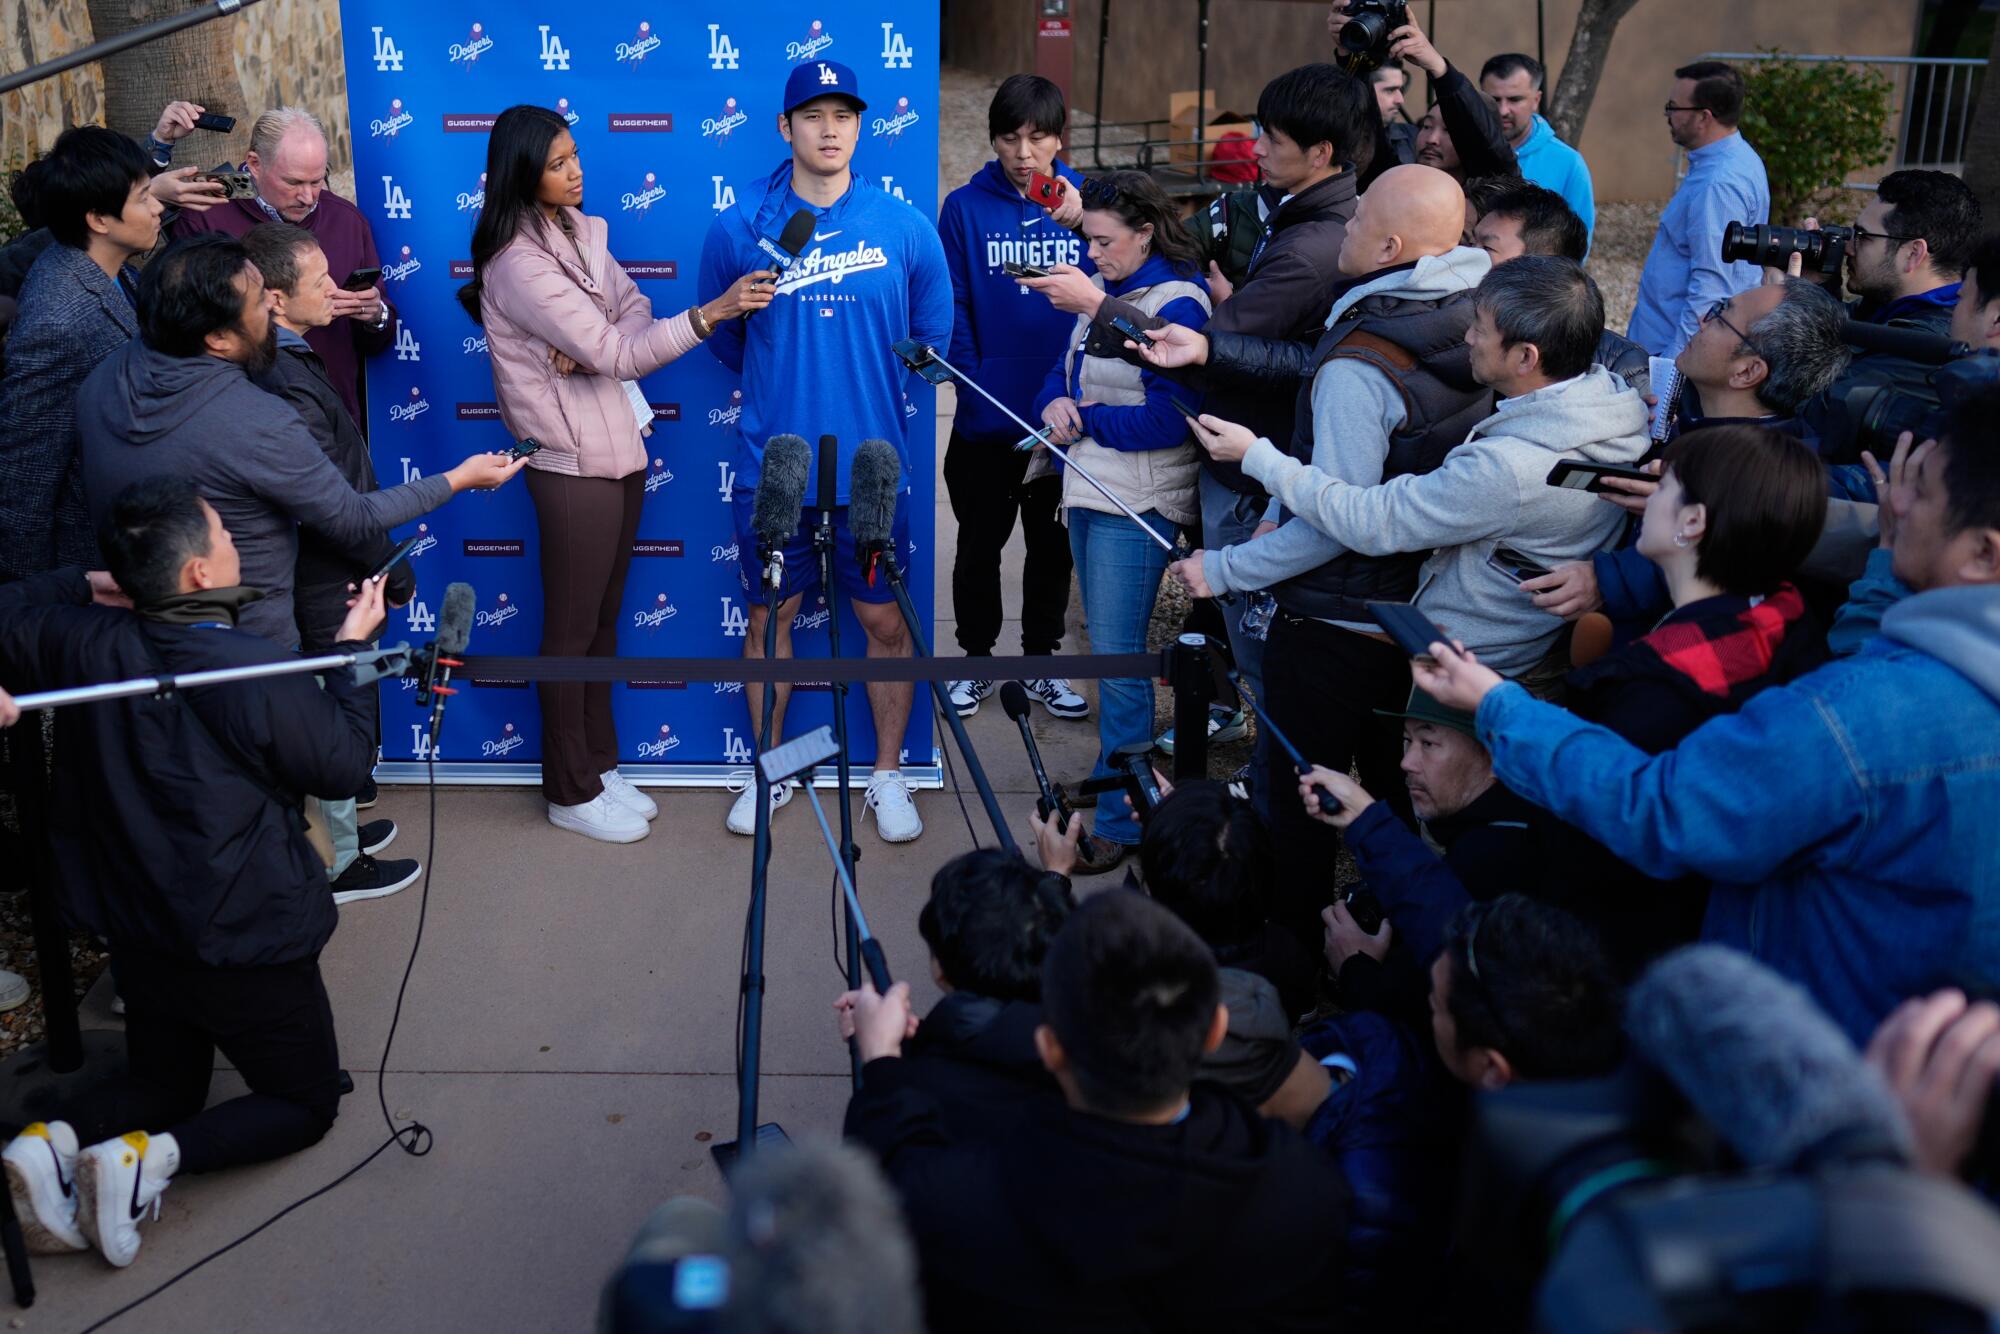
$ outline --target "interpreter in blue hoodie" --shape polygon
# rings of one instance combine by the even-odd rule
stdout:
[[[703,248],[699,289],[719,293],[743,271],[771,266],[760,240],[775,244],[800,209],[817,219],[810,242],[775,283],[774,300],[751,321],[730,321],[714,329],[706,342],[718,359],[744,376],[732,505],[744,593],[750,605],[744,656],[762,657],[767,606],[750,522],[765,442],[778,433],[839,440],[834,578],[867,634],[869,657],[908,656],[911,644],[886,580],[867,580],[847,520],[848,486],[855,450],[864,439],[883,438],[897,449],[904,467],[893,541],[907,553],[911,478],[906,432],[931,426],[914,420],[913,378],[892,353],[891,344],[908,338],[943,347],[951,332],[951,295],[942,246],[924,214],[850,171],[865,104],[851,70],[835,61],[811,61],[791,71],[778,126],[793,154],[758,190],[714,220]],[[908,683],[872,683],[868,692],[876,726],[876,764],[865,799],[886,842],[907,842],[922,834],[921,821],[897,767],[913,693]],[[817,580],[810,535],[817,522],[803,522],[785,550],[785,579],[780,592],[778,653],[790,657],[790,627],[806,586]],[[727,818],[730,831],[749,836],[755,828],[755,783],[748,783]],[[753,684],[744,693],[753,720],[761,720],[762,688]],[[774,726],[780,740],[789,689],[778,686]],[[772,810],[789,802],[795,785],[789,782],[772,788]],[[817,458],[804,494],[809,505],[818,494]]]
[[[1005,271],[1008,264],[1047,269],[1062,263],[1095,273],[1080,236],[1082,176],[1057,160],[1068,115],[1058,85],[1037,75],[1015,74],[1003,82],[989,105],[989,136],[996,156],[943,202],[938,222],[956,304],[948,360],[1021,418],[1035,421],[1035,396],[1076,322]],[[991,656],[1003,625],[1001,553],[1019,519],[1026,546],[1021,595],[1021,651],[1027,655],[1053,655],[1061,649],[1072,569],[1068,535],[1061,522],[1061,480],[1053,475],[1025,481],[1030,455],[1012,448],[1025,434],[1021,426],[976,392],[960,391],[943,471],[959,532],[951,580],[958,644],[968,659]],[[1090,707],[1065,679],[1027,681],[1028,692],[1058,718],[1085,718]],[[996,688],[994,681],[974,678],[951,683],[950,699],[959,716],[970,716]],[[1047,209],[1026,195],[1035,173],[1060,177],[1068,186],[1056,207]]]
[[[1538,60],[1522,53],[1503,53],[1490,58],[1481,69],[1480,88],[1495,105],[1503,129],[1515,153],[1522,178],[1560,194],[1583,221],[1588,236],[1594,236],[1595,209],[1593,184],[1587,163],[1578,151],[1560,139],[1540,112],[1546,71]]]

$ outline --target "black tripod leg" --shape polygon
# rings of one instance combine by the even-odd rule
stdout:
[[[753,779],[757,804],[750,906],[746,934],[745,967],[741,983],[743,995],[743,1023],[739,1096],[738,1138],[734,1147],[737,1157],[748,1156],[756,1141],[762,1008],[765,986],[763,962],[768,876],[771,845],[770,788],[760,763],[754,767]],[[765,684],[760,735],[760,754],[772,748],[777,686]],[[782,589],[771,590],[765,629],[765,659],[775,659]]]
[[[851,764],[847,715],[848,683],[836,679],[832,692],[834,736],[839,749],[836,760],[840,833],[840,857],[851,883],[859,890],[857,866],[860,854],[854,835],[851,795]],[[836,659],[840,658],[839,609],[834,603],[833,536],[830,525],[823,522],[816,533],[821,589],[828,605],[829,654]],[[843,895],[842,910],[845,932],[847,982],[850,990],[859,990],[861,976],[860,935],[854,916]],[[855,1042],[849,1041],[852,1085],[860,1088],[862,1063]]]

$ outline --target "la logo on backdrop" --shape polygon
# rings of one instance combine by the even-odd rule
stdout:
[[[471,276],[471,233],[487,205],[486,149],[495,116],[519,102],[551,108],[576,139],[585,173],[585,211],[607,224],[611,253],[659,316],[684,310],[703,294],[700,259],[711,222],[742,205],[754,212],[786,150],[775,126],[778,97],[794,67],[839,60],[855,70],[867,102],[854,167],[860,177],[934,218],[938,200],[927,151],[935,142],[939,0],[618,0],[591,6],[485,0],[467,6],[410,4],[408,0],[340,0],[357,193],[397,318],[367,367],[368,433],[381,486],[433,479],[467,456],[513,443],[494,388],[489,328],[468,318],[456,295]],[[750,627],[731,501],[739,486],[738,434],[748,405],[741,381],[703,346],[640,382],[654,415],[641,463],[644,501],[618,633],[623,654],[653,657],[736,655]],[[463,579],[477,592],[471,654],[534,653],[542,621],[536,513],[525,482],[464,496],[396,532],[419,537],[416,596],[395,614],[393,635],[419,644],[435,637],[446,585]],[[741,768],[755,753],[741,682],[720,682],[679,694],[667,719],[648,690],[612,692],[624,762]],[[442,751],[468,770],[536,763],[542,744],[532,683],[487,681],[452,698]],[[852,234],[813,242],[793,268],[794,292],[822,306],[841,300],[848,277],[895,261],[880,239]],[[928,389],[905,428],[918,488],[910,499],[921,550],[931,547],[935,445]],[[385,692],[383,730],[389,761],[423,760],[427,717],[402,685]],[[866,641],[842,598],[831,608],[810,596],[792,620],[810,655],[838,614],[843,648],[857,657]],[[849,724],[864,764],[873,739],[864,692],[853,690]],[[827,721],[829,694],[819,689],[794,700],[801,726]],[[930,719],[920,711],[908,741],[918,764],[935,763]],[[912,584],[928,617],[933,570],[913,565]],[[562,438],[544,440],[545,464],[569,448]],[[546,394],[558,403],[566,390],[551,375]]]

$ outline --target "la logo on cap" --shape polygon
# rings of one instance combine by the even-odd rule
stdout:
[[[838,85],[839,77],[827,63],[818,64],[820,84],[825,85]]]

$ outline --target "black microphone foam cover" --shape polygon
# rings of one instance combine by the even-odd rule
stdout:
[[[837,506],[838,475],[838,440],[833,434],[823,434],[819,441],[817,461],[818,508],[822,511],[830,511]]]
[[[436,644],[438,652],[445,656],[455,656],[466,651],[476,609],[476,597],[472,586],[463,582],[452,582],[447,587],[439,622]]]
[[[1024,687],[1018,681],[1008,681],[1001,684],[999,695],[1003,710],[1010,719],[1018,722],[1028,717],[1030,710],[1030,699]]]
[[[765,449],[753,503],[752,529],[760,541],[772,546],[782,545],[796,533],[802,513],[811,466],[811,450],[801,436],[785,434],[771,437]]]
[[[1752,1167],[1787,1168],[1828,1147],[1867,1147],[1908,1159],[1911,1141],[1907,1122],[1881,1074],[1864,1062],[1849,1039],[1800,988],[1742,952],[1717,945],[1694,945],[1677,950],[1653,966],[1629,992],[1625,1024],[1637,1052],[1666,1076],[1743,1159]]]
[[[800,209],[791,216],[781,234],[779,241],[780,247],[791,255],[796,256],[801,253],[812,237],[816,224],[816,217],[809,210]]]
[[[892,540],[895,511],[902,473],[901,459],[891,444],[881,439],[868,439],[858,446],[851,466],[849,512],[849,529],[859,547],[875,543],[887,544]]]

